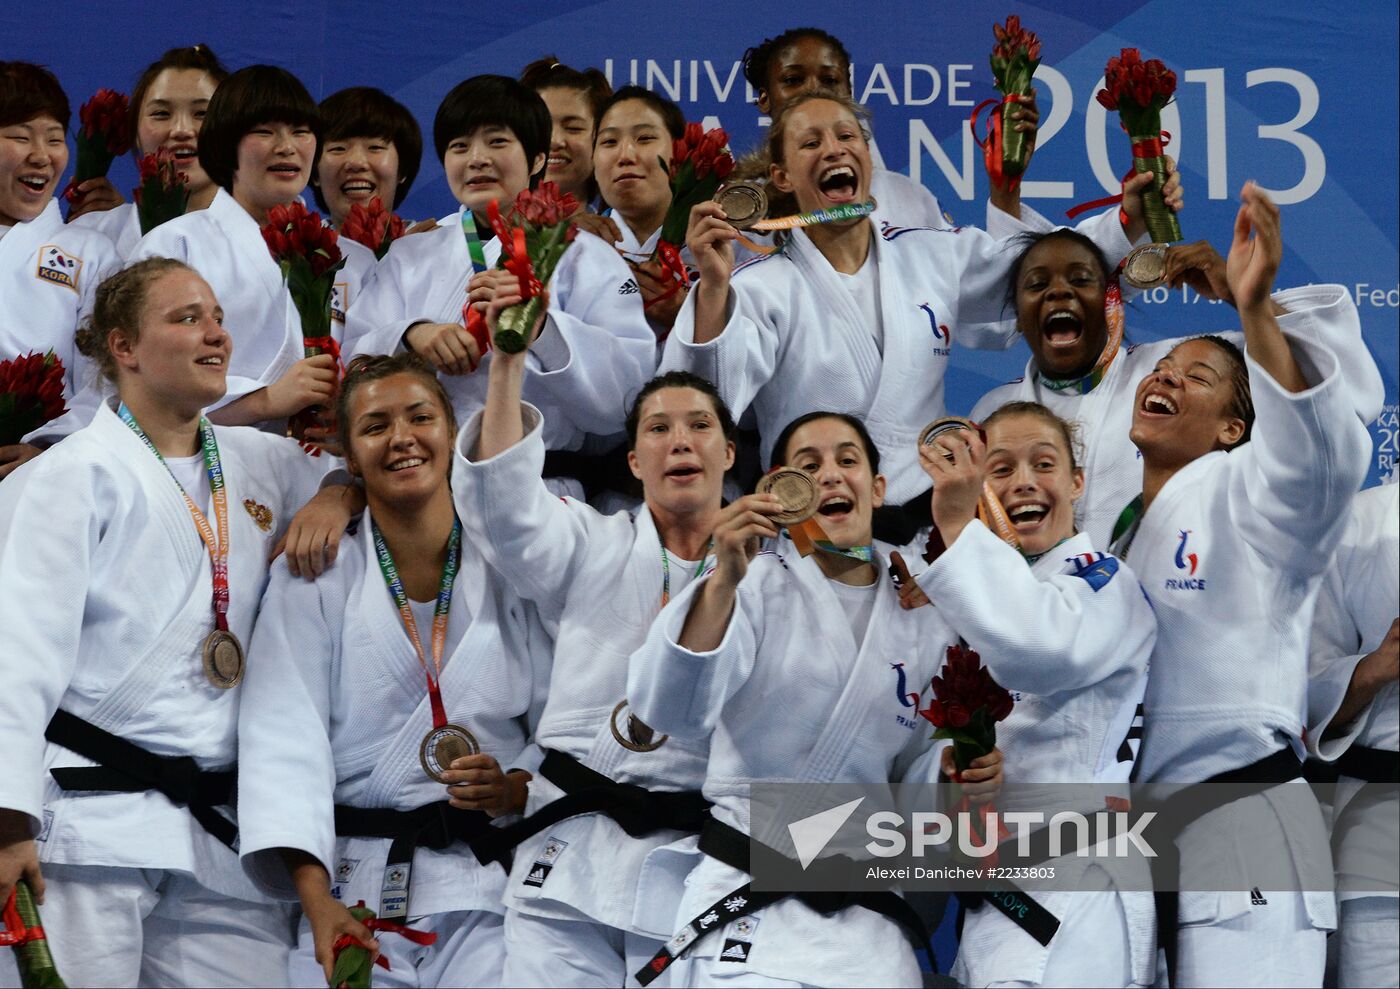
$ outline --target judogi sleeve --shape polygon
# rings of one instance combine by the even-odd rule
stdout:
[[[763,639],[765,597],[759,589],[763,576],[750,571],[737,590],[734,608],[720,645],[708,652],[693,652],[678,643],[695,597],[711,578],[711,574],[694,581],[664,608],[653,623],[643,645],[629,659],[627,698],[632,709],[649,727],[682,738],[704,738],[713,732],[724,705],[750,678]]]
[[[330,871],[334,860],[334,797],[336,770],[329,737],[332,699],[331,675],[340,654],[344,600],[326,589],[343,587],[333,579],[310,582],[291,576],[283,560],[275,564],[251,640],[239,714],[238,816],[240,832],[240,857],[249,876],[265,893],[282,898],[295,899],[296,890],[276,848],[291,848],[309,853]]]
[[[744,412],[775,373],[782,356],[783,342],[792,338],[791,321],[799,316],[802,308],[794,290],[796,275],[787,261],[771,256],[738,267],[732,276],[724,329],[715,339],[703,344],[695,344],[695,292],[689,293],[677,316],[673,330],[666,342],[658,373],[685,369],[713,382],[736,419]]]
[[[1135,245],[1148,242],[1148,235],[1144,234],[1137,242],[1129,241],[1120,221],[1118,207],[1114,206],[1106,211],[1092,215],[1069,228],[1085,236],[1096,244],[1112,265],[1116,265]],[[1019,220],[992,204],[989,199],[986,214],[986,231],[996,239],[1005,239],[1024,233],[1047,233],[1060,227],[1023,202]]]
[[[1353,300],[1345,288],[1337,285],[1310,285],[1275,292],[1272,300],[1289,311],[1276,318],[1280,327],[1288,336],[1313,340],[1328,349],[1336,361],[1342,381],[1357,415],[1364,422],[1372,422],[1381,414],[1385,400],[1384,387],[1379,368],[1362,335],[1362,326]],[[1243,334],[1231,334],[1241,339]]]
[[[1309,658],[1308,714],[1306,736],[1307,746],[1312,754],[1329,761],[1337,758],[1350,746],[1366,723],[1364,712],[1347,725],[1335,726],[1340,730],[1333,738],[1323,739],[1344,699],[1357,666],[1366,654],[1362,649],[1362,635],[1356,617],[1347,604],[1346,586],[1354,580],[1363,579],[1365,575],[1356,573],[1351,540],[1345,539],[1325,576],[1317,600],[1313,620]],[[1354,516],[1347,535],[1353,535],[1355,523]]]
[[[1081,576],[1070,572],[1039,580],[1019,554],[975,518],[916,581],[954,628],[980,655],[996,681],[1007,688],[1042,695],[1085,688],[1101,681],[1119,670],[1128,658],[1148,655],[1157,635],[1156,620],[1134,574],[1115,557],[1106,556]]]
[[[464,534],[515,594],[534,603],[547,620],[557,620],[584,560],[590,536],[590,522],[600,516],[588,506],[550,493],[542,479],[545,452],[540,411],[522,402],[526,436],[511,448],[487,460],[475,461],[483,413],[476,412],[461,429],[454,457],[452,491]]]
[[[592,234],[581,231],[564,255],[550,287],[551,302],[541,334],[531,346],[531,357],[525,386],[550,420],[570,421],[580,432],[605,435],[621,431],[631,399],[652,375],[655,363],[656,338],[646,321],[633,276],[617,252]]]
[[[1322,573],[1347,521],[1350,505],[1364,477],[1371,439],[1357,415],[1335,353],[1315,342],[1307,312],[1298,314],[1301,324],[1287,339],[1309,386],[1299,394],[1286,391],[1246,353],[1246,361],[1256,416],[1250,441],[1231,454],[1231,469],[1227,479],[1230,519],[1254,553],[1272,566],[1300,575]],[[1355,307],[1345,295],[1337,302],[1356,319]]]
[[[0,772],[0,807],[26,813],[36,835],[42,815],[44,779],[45,728],[59,705],[75,670],[86,605],[86,590],[93,579],[93,562],[105,528],[102,507],[118,504],[118,493],[105,474],[95,467],[84,471],[45,455],[0,484],[0,628],[4,641],[0,654],[0,748],[4,753],[4,772]]]

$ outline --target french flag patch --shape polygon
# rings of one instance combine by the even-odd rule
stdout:
[[[1119,568],[1118,559],[1103,553],[1095,552],[1076,555],[1065,560],[1071,567],[1071,575],[1084,579],[1096,593],[1109,583]]]

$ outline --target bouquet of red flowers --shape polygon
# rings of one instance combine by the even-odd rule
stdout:
[[[14,947],[21,985],[26,989],[64,989],[65,985],[57,969],[48,945],[33,894],[27,881],[19,880],[3,909],[3,926],[0,930],[0,945]]]
[[[133,193],[142,235],[165,222],[185,213],[189,198],[186,177],[179,172],[174,152],[163,148],[154,153],[143,156],[138,164],[140,183]]]
[[[335,274],[345,263],[335,230],[323,223],[319,213],[309,212],[299,201],[288,205],[276,206],[269,210],[269,221],[261,230],[273,258],[279,264],[300,319],[307,357],[325,353],[338,353],[338,347],[331,334],[331,305]]]
[[[954,746],[954,758],[959,770],[967,769],[972,760],[991,752],[996,744],[996,722],[1006,719],[1015,705],[1010,693],[993,681],[989,672],[981,663],[978,652],[960,645],[948,647],[947,661],[940,674],[932,678],[933,697],[928,708],[918,713],[935,726],[934,739],[952,739]]]
[[[524,190],[516,198],[508,214],[503,219],[495,201],[488,206],[488,219],[501,244],[498,266],[516,275],[524,301],[501,312],[493,340],[494,346],[507,353],[518,353],[527,348],[529,334],[541,312],[543,303],[540,296],[578,229],[567,220],[580,206],[571,194],[560,194],[555,182],[543,182],[536,191]]]
[[[74,175],[65,191],[65,197],[71,199],[77,186],[90,179],[106,176],[114,158],[129,151],[133,142],[127,95],[104,87],[79,109],[80,128],[76,135],[77,157]]]
[[[405,221],[397,215],[387,211],[381,199],[376,196],[371,199],[367,206],[357,203],[352,204],[350,211],[340,228],[341,235],[357,242],[374,251],[377,259],[382,259],[388,251],[393,241],[404,235],[407,228]]]
[[[692,122],[687,124],[683,138],[674,140],[669,168],[672,198],[661,227],[660,242],[677,247],[684,243],[691,211],[695,205],[712,199],[721,183],[732,173],[735,163],[729,150],[726,131],[717,127],[705,133],[700,124]]]
[[[19,444],[23,436],[67,412],[64,400],[64,367],[58,357],[51,351],[41,355],[32,351],[29,355],[0,362],[0,446]]]
[[[342,935],[333,946],[334,957],[332,976],[328,985],[334,987],[344,986],[348,989],[370,989],[372,969],[369,950],[349,935]],[[366,907],[362,900],[348,909],[352,917],[372,930],[399,934],[420,945],[432,945],[437,939],[437,933],[419,931],[391,922],[378,920],[374,911]],[[388,959],[381,955],[374,962],[389,971],[390,965]]]
[[[1036,34],[1022,27],[1018,15],[1009,15],[1004,26],[996,23],[993,27],[996,43],[990,57],[996,88],[1003,94],[1000,108],[992,114],[990,143],[984,145],[990,172],[999,186],[1009,182],[1012,189],[1018,184],[1027,164],[1028,152],[1026,134],[1006,125],[1005,114],[1008,107],[1021,102],[1032,95],[1032,78],[1040,62],[1041,44]]]
[[[1096,94],[1097,101],[1109,111],[1119,111],[1121,123],[1131,139],[1134,171],[1154,173],[1154,182],[1143,194],[1145,218],[1152,240],[1162,243],[1180,241],[1183,235],[1176,217],[1165,205],[1161,194],[1167,175],[1161,126],[1161,110],[1173,97],[1177,82],[1176,74],[1157,59],[1143,61],[1137,48],[1123,48],[1119,55],[1110,59],[1105,69],[1105,87]]]

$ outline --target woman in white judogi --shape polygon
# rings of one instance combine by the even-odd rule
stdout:
[[[919,453],[934,486],[933,518],[946,547],[917,581],[954,630],[976,651],[996,682],[1011,691],[1016,704],[998,730],[998,745],[1006,755],[1005,774],[1011,786],[997,802],[1002,811],[1078,812],[1088,816],[1126,794],[1142,728],[1141,709],[1157,624],[1134,572],[1075,529],[1075,505],[1085,492],[1084,472],[1077,464],[1071,427],[1042,405],[1022,403],[1003,408],[984,423],[986,441],[963,431],[943,435]],[[1150,873],[1146,860],[1106,857],[1093,860],[1069,854],[1045,862],[1054,872],[1054,889],[1028,894],[1060,921],[1047,946],[985,903],[967,915],[960,937],[955,974],[964,985],[1149,986],[1155,976],[1156,944]],[[1014,549],[976,517],[985,484],[998,497],[1019,545]]]
[[[1347,987],[1400,985],[1400,940],[1397,936],[1397,907],[1400,903],[1400,886],[1397,882],[1395,850],[1400,844],[1400,817],[1394,787],[1400,737],[1400,706],[1397,702],[1397,657],[1400,647],[1400,487],[1394,482],[1359,492],[1336,555],[1325,576],[1313,620],[1308,701],[1307,738],[1309,752],[1340,766],[1332,829],[1339,902],[1338,985]],[[1391,782],[1389,791],[1363,788],[1365,782],[1382,783]]]
[[[802,558],[786,540],[754,555],[760,539],[779,534],[772,517],[783,509],[771,495],[751,498],[745,509],[715,527],[716,565],[665,608],[630,661],[627,688],[635,713],[657,731],[710,750],[703,792],[714,804],[706,835],[762,843],[791,858],[797,857],[783,824],[828,808],[831,803],[785,807],[757,831],[751,817],[750,784],[767,781],[808,782],[808,795],[831,783],[929,782],[935,778],[934,745],[903,686],[926,702],[929,683],[958,637],[935,608],[901,609],[898,591],[883,575],[888,548],[871,542],[872,513],[885,492],[876,449],[855,418],[815,412],[783,431],[777,450],[779,462],[809,473],[816,486],[820,522],[832,546]],[[747,912],[749,871],[706,853],[690,874],[673,925],[674,936],[648,967],[655,971],[679,956],[672,970],[673,985],[922,985],[913,945],[899,922],[858,904],[824,914],[793,897]],[[983,782],[995,774],[996,757],[963,777]],[[738,916],[718,924],[720,904]]]
[[[1334,926],[1332,871],[1325,826],[1314,797],[1299,777],[1306,709],[1308,639],[1315,595],[1366,467],[1370,439],[1354,408],[1340,359],[1319,341],[1326,320],[1358,320],[1346,287],[1315,286],[1282,333],[1269,296],[1282,252],[1277,208],[1253,184],[1246,185],[1226,272],[1244,328],[1246,356],[1215,337],[1181,342],[1138,384],[1130,436],[1143,454],[1144,488],[1113,551],[1132,563],[1157,614],[1159,630],[1147,692],[1145,732],[1137,770],[1139,784],[1213,784],[1193,793],[1194,811],[1224,797],[1215,779],[1226,774],[1241,785],[1226,795],[1239,797],[1190,821],[1182,800],[1169,799],[1162,811],[1180,815],[1179,931],[1169,915],[1170,898],[1159,900],[1158,921],[1169,958],[1176,949],[1173,985],[1320,985],[1324,966],[1325,932]],[[1162,876],[1158,893],[1173,889],[1172,876]]]
[[[230,74],[207,45],[172,48],[144,69],[133,88],[130,104],[134,119],[133,152],[136,159],[165,148],[174,154],[189,195],[186,211],[205,209],[213,199],[218,188],[197,160],[197,137],[215,87]],[[114,243],[123,259],[130,256],[143,235],[135,202],[128,203],[105,176],[78,185],[67,222],[100,231]]]
[[[396,934],[380,934],[377,946],[392,963],[389,973],[375,973],[378,985],[499,985],[504,954],[501,899],[507,872],[490,858],[491,817],[523,810],[527,773],[504,774],[524,750],[548,681],[549,649],[530,605],[506,594],[506,586],[461,538],[448,481],[455,427],[449,403],[432,370],[414,355],[357,359],[348,372],[339,403],[350,471],[363,480],[368,506],[355,539],[344,546],[334,569],[307,583],[278,564],[263,600],[240,717],[240,852],[251,877],[266,893],[285,899],[299,895],[305,915],[290,970],[293,985],[314,985],[330,977],[333,945],[342,933],[368,940],[369,932],[351,919],[347,908],[362,900],[381,917],[437,934],[436,944],[424,948]],[[441,758],[423,739],[447,724],[465,729],[480,753],[462,749],[456,762]],[[406,882],[390,882],[395,871],[407,872]]]
[[[970,417],[979,422],[1008,401],[1034,401],[1077,423],[1083,445],[1086,492],[1078,507],[1080,529],[1099,545],[1107,545],[1121,511],[1142,489],[1142,458],[1129,436],[1134,405],[1133,392],[1144,375],[1182,340],[1178,338],[1131,345],[1125,338],[1125,310],[1109,264],[1096,246],[1069,229],[1029,237],[1008,279],[1008,298],[1014,301],[1018,329],[1033,352],[1022,378],[989,391],[975,406]],[[1287,332],[1301,317],[1288,314],[1290,310],[1307,311],[1322,335],[1318,338],[1336,355],[1358,413],[1368,422],[1378,414],[1385,396],[1382,381],[1353,320],[1319,319],[1319,289],[1309,286],[1276,292],[1272,297],[1274,312]],[[1225,275],[1225,261],[1206,241],[1169,247],[1165,255],[1170,284],[1188,284],[1206,298],[1235,302]],[[1236,345],[1244,341],[1239,333],[1224,334]]]
[[[93,372],[73,347],[74,334],[82,319],[91,312],[97,285],[120,265],[116,251],[106,236],[64,224],[55,194],[68,162],[69,152],[65,134],[71,113],[68,101],[56,78],[44,68],[21,62],[0,62],[0,98],[9,112],[0,122],[0,283],[5,304],[0,307],[0,361],[52,350],[65,366],[65,399],[70,400]],[[0,479],[40,451],[32,445],[0,446]]]
[[[500,286],[515,278],[495,268],[501,248],[486,220],[488,204],[497,201],[503,213],[544,169],[550,129],[549,112],[538,95],[520,83],[500,76],[477,76],[456,86],[443,101],[434,122],[434,142],[453,194],[463,205],[456,213],[441,219],[436,229],[397,241],[378,267],[371,285],[349,313],[354,353],[393,353],[402,348],[416,350],[440,371],[458,417],[465,421],[483,405],[488,384],[480,366],[491,356],[463,328],[463,309],[469,302],[483,311]],[[565,252],[549,287],[550,303],[544,329],[530,349],[524,394],[544,412],[549,450],[579,450],[588,434],[611,436],[621,430],[628,401],[653,372],[655,339],[643,316],[636,281],[615,251],[594,235],[580,232]]]
[[[325,459],[307,459],[293,441],[253,430],[210,427],[200,412],[222,394],[231,344],[209,285],[180,262],[151,259],[104,282],[82,345],[116,381],[118,396],[100,407],[92,423],[17,473],[0,490],[0,616],[7,643],[0,655],[0,732],[8,768],[0,782],[0,898],[21,873],[46,890],[43,919],[58,967],[71,985],[282,985],[289,935],[287,911],[261,897],[238,868],[234,824],[223,807],[231,802],[242,656],[265,585],[270,552],[292,514],[316,491]]]
[[[899,506],[927,489],[915,455],[917,434],[925,423],[944,414],[943,382],[954,336],[964,345],[1000,349],[1014,342],[1014,328],[1004,315],[1001,289],[1015,254],[976,228],[934,230],[887,226],[877,231],[867,217],[813,226],[794,232],[781,253],[748,262],[732,272],[734,231],[716,203],[696,206],[687,240],[702,277],[684,304],[665,349],[662,368],[684,367],[713,380],[737,414],[753,406],[766,463],[778,428],[807,411],[830,408],[860,416],[888,457],[889,501]],[[794,195],[800,211],[852,209],[869,199],[870,149],[857,106],[836,96],[813,94],[789,102],[769,135],[774,154],[773,185]],[[1092,222],[1111,257],[1125,255],[1131,243],[1115,216]]]
[[[642,483],[644,501],[634,512],[605,516],[581,501],[554,497],[541,480],[546,430],[538,410],[519,400],[526,355],[495,354],[486,407],[466,423],[460,438],[452,488],[468,539],[519,596],[536,604],[556,643],[546,706],[535,737],[543,764],[530,786],[527,823],[540,829],[515,850],[515,865],[506,893],[507,984],[584,986],[635,984],[630,977],[667,938],[690,863],[705,805],[698,795],[706,760],[706,746],[652,732],[630,715],[626,699],[627,660],[661,606],[690,583],[706,563],[710,533],[721,514],[722,479],[733,459],[732,422],[710,383],[682,373],[657,379],[645,386],[629,417],[630,466]],[[572,812],[564,819],[544,819],[580,797],[567,795],[592,786],[620,795],[619,784],[654,791],[619,814]],[[743,511],[743,499],[728,511]]]

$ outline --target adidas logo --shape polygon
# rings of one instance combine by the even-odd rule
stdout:
[[[1268,901],[1261,892],[1260,888],[1256,886],[1251,889],[1251,902],[1253,906],[1267,905]]]
[[[545,876],[544,870],[537,868],[531,872],[528,878],[534,881],[538,881],[542,882]]]
[[[639,287],[637,283],[634,279],[629,278],[619,289],[619,295],[630,295],[639,293]]]
[[[720,956],[720,960],[740,962],[746,961],[750,945],[744,942],[734,940],[730,940],[726,945]]]

